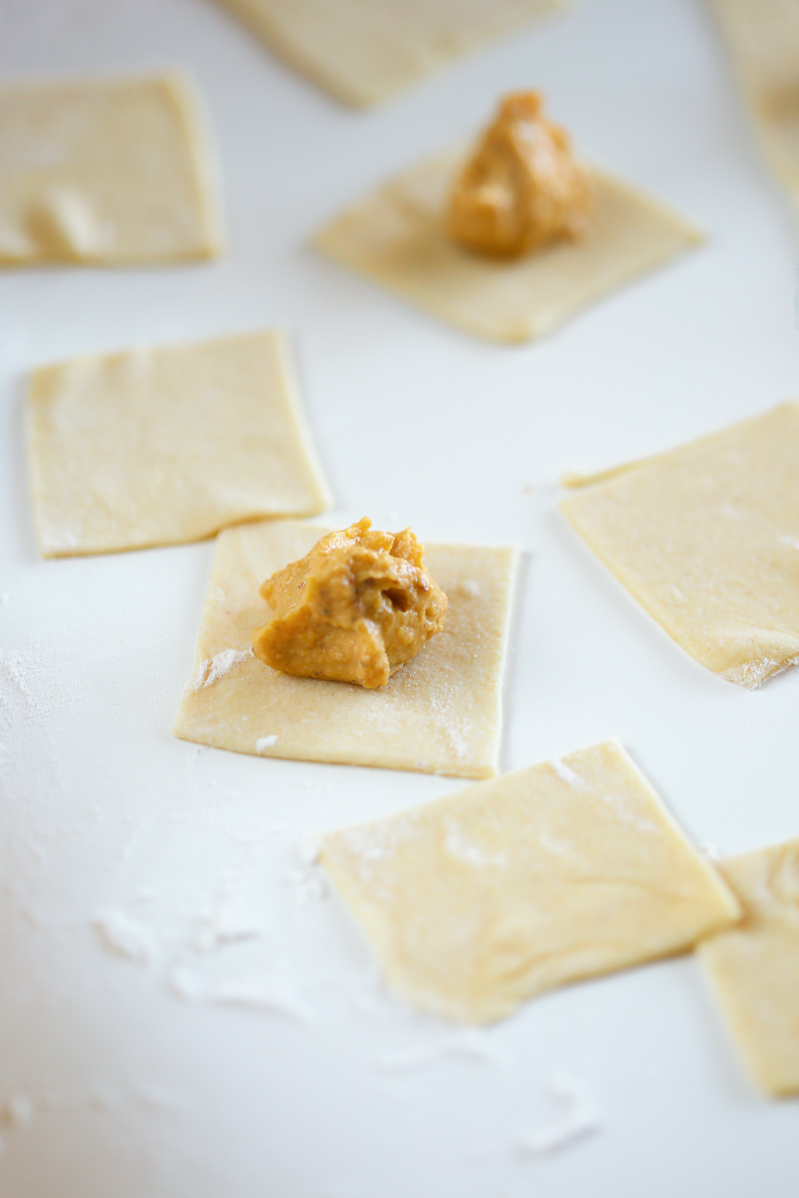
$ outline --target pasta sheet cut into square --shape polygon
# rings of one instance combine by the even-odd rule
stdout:
[[[509,1015],[522,1001],[550,988],[684,950],[705,934],[730,925],[739,915],[737,902],[710,865],[695,851],[622,747],[612,741],[487,782],[401,814],[325,836],[320,860],[375,951],[390,983],[413,1003],[459,1022],[489,1022]]]
[[[219,0],[224,5],[246,22],[275,53],[344,103],[360,106],[378,103],[458,57],[561,5],[555,0],[437,0]]]
[[[517,553],[514,549],[459,545],[427,545],[425,551],[425,567],[449,597],[444,629],[414,658],[394,674],[385,687],[369,690],[350,684],[292,676],[273,669],[251,654],[252,631],[267,619],[269,610],[257,592],[261,583],[275,571],[304,556],[328,528],[291,521],[229,529],[219,537],[197,643],[194,676],[181,702],[173,734],[181,738],[235,751],[301,760],[393,768],[467,777],[485,777],[496,773],[501,720],[501,687]]]
[[[744,923],[701,944],[700,953],[733,1034],[751,1074],[766,1093],[775,1096],[799,1094],[799,839],[727,860],[719,867],[744,906]]]
[[[317,234],[314,244],[333,259],[374,279],[459,328],[500,342],[519,342],[540,337],[594,301],[669,260],[701,240],[701,234],[681,218],[622,183],[593,170],[595,205],[588,233],[575,241],[557,241],[536,253],[514,260],[485,257],[456,245],[445,233],[444,216],[449,191],[462,162],[462,154],[446,153],[416,166],[380,187]]]
[[[63,262],[130,265],[212,257],[225,247],[212,157],[191,85],[181,73],[173,72],[154,76],[7,82],[0,89],[0,266]]]
[[[676,642],[702,664],[732,682],[751,689],[799,660],[799,403],[793,402],[670,451],[593,477],[564,479],[578,490],[561,502],[562,512],[591,549]]]
[[[99,553],[205,539],[227,525],[259,517],[316,514],[328,506],[329,495],[307,435],[285,340],[281,332],[261,332],[178,346],[135,349],[108,356],[87,357],[39,369],[32,376],[27,402],[29,465],[34,521],[41,550],[45,557]]]
[[[711,0],[727,41],[765,151],[774,169],[787,186],[795,203],[799,207],[799,7],[794,0]]]

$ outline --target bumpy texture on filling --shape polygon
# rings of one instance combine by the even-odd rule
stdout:
[[[354,683],[369,689],[385,685],[398,668],[416,655],[443,626],[448,599],[423,568],[423,549],[410,529],[394,534],[371,530],[371,521],[365,518],[346,529],[324,536],[303,559],[292,563],[266,580],[259,591],[274,612],[270,621],[254,631],[252,644],[255,654],[273,668],[295,675]]]
[[[505,96],[495,121],[484,131],[475,151],[458,178],[451,195],[447,219],[448,233],[454,240],[472,249],[500,256],[518,256],[535,250],[558,237],[577,238],[586,228],[591,202],[591,188],[587,172],[572,156],[569,137],[565,130],[547,120],[543,114],[543,99],[537,92],[519,92]]]

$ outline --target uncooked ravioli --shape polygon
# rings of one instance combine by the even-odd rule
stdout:
[[[136,77],[103,77],[7,82],[0,86],[0,265],[10,266],[54,262],[129,264],[207,258],[221,252],[224,242],[217,190],[207,136],[190,81],[179,72]]]
[[[695,227],[657,202],[601,171],[591,170],[595,199],[587,232],[576,241],[556,241],[540,251],[512,260],[485,257],[455,244],[445,232],[447,197],[464,159],[461,153],[449,152],[412,167],[357,202],[316,235],[314,245],[335,260],[370,277],[460,329],[502,342],[519,342],[542,336],[589,304],[672,259],[702,239]]]
[[[390,983],[416,1005],[461,1022],[482,1023],[508,1016],[523,1000],[555,986],[685,950],[700,937],[734,923],[739,914],[737,901],[709,863],[697,853],[620,744],[610,741],[470,788],[444,799],[324,837],[320,861],[369,940]]]
[[[239,752],[301,760],[373,766],[467,777],[485,777],[496,773],[501,723],[501,690],[517,552],[513,548],[425,543],[425,566],[448,597],[445,627],[379,690],[278,672],[252,655],[252,632],[267,619],[269,609],[258,593],[265,578],[305,555],[329,528],[295,521],[275,521],[226,530],[219,536],[197,642],[193,677],[182,698],[173,732],[176,737]]]

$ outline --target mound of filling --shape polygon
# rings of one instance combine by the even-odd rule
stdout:
[[[272,608],[272,619],[253,633],[253,648],[256,655],[273,668],[294,675],[353,683],[368,688],[382,687],[401,666],[418,654],[443,625],[448,598],[423,567],[423,549],[411,529],[395,534],[373,530],[367,517],[349,527],[322,537],[304,558],[285,567],[264,582],[259,592]]]
[[[451,194],[447,220],[448,235],[467,248],[499,256],[517,256],[531,252],[560,237],[575,239],[586,230],[591,204],[591,187],[587,172],[573,157],[568,133],[543,115],[543,97],[531,91],[510,94],[503,100],[494,122],[484,131],[473,154],[460,175]]]

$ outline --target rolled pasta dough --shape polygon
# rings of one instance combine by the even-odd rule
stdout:
[[[739,904],[709,863],[697,853],[619,743],[608,742],[471,787],[457,794],[376,822],[329,834],[322,842],[321,862],[374,949],[390,983],[415,1004],[460,1022],[488,1023],[508,1015],[525,999],[556,986],[684,950],[702,936],[736,921]]]

